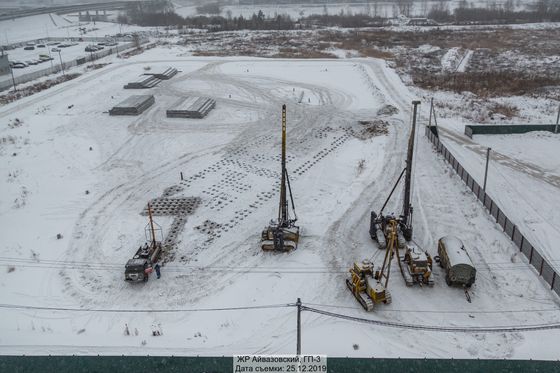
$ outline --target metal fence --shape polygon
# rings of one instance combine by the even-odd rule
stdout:
[[[89,53],[87,57],[83,56],[70,61],[63,62],[62,65],[59,63],[47,68],[24,74],[14,78],[16,84],[23,84],[39,78],[45,76],[61,71],[63,65],[65,72],[68,68],[72,67],[105,57],[112,54],[124,51],[135,46],[135,42],[128,42],[128,43],[111,48],[106,48],[100,51]],[[9,77],[0,82],[0,91],[13,87],[13,80]],[[53,53],[53,59],[57,57],[56,53]],[[145,40],[140,42],[141,43],[147,42]]]
[[[536,269],[539,274],[559,296],[560,294],[560,281],[558,273],[553,268],[543,257],[538,250],[521,232],[518,226],[508,218],[502,210],[465,169],[440,141],[436,127],[430,127],[426,126],[425,133],[436,149],[449,163],[458,175],[472,191],[496,221],[502,228],[504,232],[515,244],[519,249],[528,259],[530,264]]]
[[[553,124],[528,124],[524,125],[520,124],[521,125],[466,125],[464,131],[465,135],[472,139],[472,135],[483,134],[519,134],[526,133],[534,131],[546,131],[554,133],[558,131],[558,126]]]

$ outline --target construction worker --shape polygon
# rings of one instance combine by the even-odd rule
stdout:
[[[158,279],[160,279],[161,276],[160,267],[159,263],[156,263],[154,268],[156,272],[157,278]]]

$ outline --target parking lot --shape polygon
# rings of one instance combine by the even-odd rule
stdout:
[[[122,44],[115,41],[101,41],[96,43],[92,42],[64,41],[57,42],[51,41],[46,41],[43,43],[30,44],[5,52],[8,54],[10,62],[13,63],[13,72],[15,77],[49,67],[62,61],[65,62],[77,59],[82,57],[89,58],[91,54],[96,52],[95,48],[113,48]],[[106,45],[98,45],[102,43]]]

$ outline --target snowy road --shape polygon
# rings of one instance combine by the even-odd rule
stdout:
[[[419,136],[414,182],[415,240],[435,255],[435,241],[444,234],[458,234],[469,246],[480,273],[468,304],[462,291],[446,287],[440,268],[434,268],[435,288],[407,288],[396,271],[389,282],[394,302],[366,315],[343,285],[347,270],[353,261],[371,258],[378,265],[382,254],[368,236],[369,212],[379,208],[404,165],[404,152],[410,124],[410,104],[413,98],[395,72],[376,59],[345,60],[180,59],[156,48],[126,63],[113,64],[0,109],[3,198],[0,202],[0,222],[5,240],[0,245],[0,262],[8,271],[0,280],[5,304],[108,310],[180,310],[286,304],[299,298],[315,307],[361,317],[425,325],[480,326],[544,324],[560,321],[559,301],[542,283],[459,180],[439,158],[424,138]],[[194,312],[87,312],[0,308],[0,353],[51,353],[216,355],[238,353],[291,353],[295,345],[295,309],[281,308]],[[558,352],[550,346],[560,332],[475,333],[455,334],[367,326],[304,312],[303,352],[341,356],[527,358],[558,359]],[[172,197],[199,197],[203,202],[188,219],[176,248],[169,255],[162,278],[135,287],[122,281],[124,263],[143,241],[146,218],[140,214],[147,201],[160,196],[172,186]],[[303,235],[299,250],[287,255],[272,255],[259,250],[259,231],[276,215],[279,160],[280,106],[288,105],[288,166]],[[132,93],[120,88],[145,70],[172,65],[182,73],[151,90],[157,103],[140,117],[109,117],[106,110]],[[216,98],[217,108],[204,120],[168,119],[164,111],[181,95],[202,95]],[[359,120],[385,119],[389,133],[367,137]],[[173,218],[159,216],[156,221],[167,231]],[[400,190],[388,208],[398,210]],[[389,105],[398,110],[384,115]],[[154,330],[163,331],[161,336],[151,336]],[[131,335],[123,334],[127,324]]]

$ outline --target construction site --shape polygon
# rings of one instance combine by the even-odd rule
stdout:
[[[81,74],[0,106],[0,205],[2,288],[0,352],[5,355],[95,355],[206,356],[310,354],[357,358],[428,359],[558,360],[560,329],[560,279],[558,191],[560,177],[557,97],[552,89],[542,95],[486,98],[506,115],[483,110],[483,99],[471,93],[451,92],[415,85],[411,76],[428,76],[435,60],[448,70],[466,69],[475,51],[413,47],[390,61],[378,57],[296,58],[203,55],[203,40],[218,51],[229,53],[212,33],[192,35],[193,45],[185,46],[168,34],[124,57],[109,56],[94,68],[71,67]],[[403,62],[411,51],[424,57],[422,72]],[[507,106],[516,104],[525,122],[508,124]],[[331,31],[340,41],[361,36]],[[228,37],[243,39],[246,35],[233,32]]]
[[[529,265],[512,242],[422,134],[430,118],[430,102],[418,102],[393,71],[377,60],[325,61],[249,60],[211,61],[172,59],[156,64],[148,52],[135,62],[110,66],[26,99],[26,106],[3,107],[2,120],[21,123],[7,129],[15,142],[2,145],[8,169],[24,169],[12,177],[7,193],[18,193],[18,205],[3,206],[4,253],[15,269],[2,278],[2,286],[20,289],[8,297],[11,304],[29,304],[31,299],[40,300],[47,310],[3,314],[2,326],[7,339],[20,342],[1,348],[16,353],[27,351],[71,352],[85,343],[100,351],[136,353],[149,348],[150,353],[229,354],[237,352],[291,353],[296,332],[295,315],[290,305],[300,298],[303,305],[324,312],[387,323],[398,322],[402,329],[347,322],[326,314],[303,313],[303,351],[352,356],[441,356],[493,358],[535,356],[534,345],[557,336],[556,330],[526,332],[491,332],[495,327],[548,325],[557,321],[558,297]],[[109,116],[105,111],[130,97],[122,87],[147,66],[173,66],[182,72],[150,89],[150,109],[133,116]],[[448,286],[449,275],[439,263],[438,239],[454,235],[463,242],[477,274],[472,283]],[[168,110],[182,97],[210,97],[216,107],[203,118],[167,118]],[[90,312],[76,313],[53,309],[61,305],[85,309],[141,309],[155,312],[106,315]],[[183,312],[179,310],[225,308],[221,313]],[[23,235],[23,226],[32,223],[38,227],[34,235]],[[554,357],[553,347],[539,349],[538,356]],[[158,263],[162,278],[156,279],[153,267]],[[79,97],[77,90],[90,90],[89,97]],[[56,184],[64,192],[51,193]],[[93,318],[99,328],[88,327]],[[41,183],[29,183],[40,175]],[[165,308],[177,312],[157,313]]]

